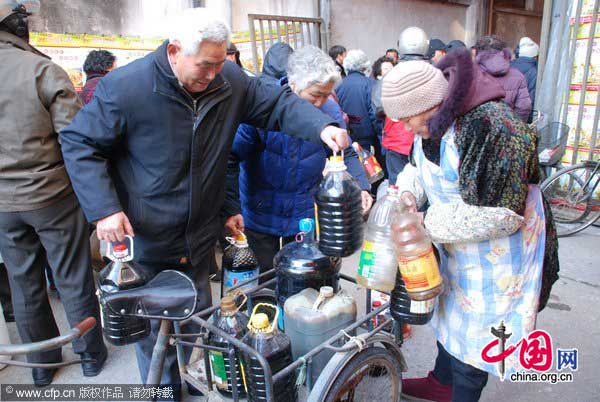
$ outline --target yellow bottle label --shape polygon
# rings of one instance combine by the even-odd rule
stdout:
[[[432,247],[430,249],[414,257],[401,257],[398,259],[399,263],[399,268],[407,290],[409,292],[418,292],[430,290],[438,286],[442,283],[442,278],[440,274],[438,264]]]

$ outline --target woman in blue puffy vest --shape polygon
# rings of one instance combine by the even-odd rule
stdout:
[[[271,269],[273,258],[282,245],[292,240],[298,230],[298,223],[301,218],[314,217],[314,198],[320,182],[326,159],[331,154],[323,145],[293,138],[281,132],[267,131],[243,124],[237,130],[232,149],[232,156],[240,162],[239,191],[243,221],[238,214],[227,219],[229,229],[244,227],[250,246],[257,255],[262,271]],[[316,47],[307,46],[291,54],[287,66],[287,78],[280,79],[280,85],[288,85],[292,91],[338,121],[341,127],[346,127],[340,106],[329,97],[335,84],[340,80],[340,75],[329,56]],[[364,213],[370,209],[372,202],[368,180],[356,154],[350,146],[345,152],[345,161],[349,171],[359,182],[362,189]],[[283,60],[269,52],[264,63],[271,63],[275,60]],[[228,182],[236,182],[230,175]]]

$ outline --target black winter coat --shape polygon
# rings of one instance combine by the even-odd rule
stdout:
[[[537,61],[535,58],[527,57],[520,57],[511,62],[511,67],[515,68],[521,72],[525,76],[527,84],[528,92],[530,96],[533,108],[535,104],[535,98],[537,75]]]
[[[92,100],[61,133],[62,149],[68,171],[88,221],[92,222],[123,210],[134,228],[136,261],[152,263],[175,263],[185,256],[194,264],[199,263],[212,249],[221,226],[219,214],[224,202],[226,168],[232,142],[238,125],[244,123],[271,130],[282,131],[306,140],[320,142],[319,134],[326,125],[336,124],[334,120],[295,95],[288,88],[269,84],[248,76],[233,63],[228,62],[200,97],[195,101],[179,84],[168,62],[165,42],[154,52],[110,73],[99,82]]]

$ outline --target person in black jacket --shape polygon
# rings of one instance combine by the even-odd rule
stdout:
[[[537,60],[539,47],[534,41],[527,37],[520,38],[518,49],[518,55],[516,60],[512,61],[511,66],[517,69],[525,76],[528,92],[531,99],[532,107],[532,113],[535,106],[535,98],[537,75]],[[532,116],[530,113],[529,122],[531,122]]]
[[[150,277],[165,269],[178,269],[194,279],[199,291],[198,307],[203,308],[211,304],[208,267],[214,260],[213,247],[221,227],[219,214],[224,205],[226,171],[229,153],[237,127],[243,122],[271,130],[283,131],[303,139],[325,144],[335,150],[348,147],[348,135],[335,121],[292,93],[288,88],[269,84],[244,74],[236,65],[225,60],[230,33],[225,24],[217,20],[199,19],[187,14],[173,24],[172,35],[156,51],[113,72],[99,82],[93,99],[60,134],[65,162],[75,190],[88,220],[97,224],[97,236],[104,241],[122,241],[125,235],[135,235],[135,264]],[[142,381],[146,381],[150,360],[158,329],[157,321],[153,320],[152,335],[135,345]],[[176,385],[175,399],[179,399],[180,381],[174,348],[170,347],[161,383]],[[185,332],[198,332],[193,324],[181,329]]]
[[[330,48],[329,53],[330,56],[334,61],[342,78],[346,77],[347,73],[344,66],[344,61],[346,57],[347,52],[346,48],[340,45],[335,45]]]

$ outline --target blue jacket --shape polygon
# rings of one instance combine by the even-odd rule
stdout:
[[[315,109],[311,104],[299,98],[287,88],[265,83],[247,75],[233,63],[228,62],[203,93],[196,100],[180,86],[168,62],[165,42],[154,52],[110,73],[99,82],[92,101],[80,111],[70,125],[60,133],[65,164],[82,207],[90,222],[124,210],[136,232],[135,252],[137,261],[168,264],[186,256],[197,265],[213,248],[222,226],[219,217],[225,196],[225,181],[230,150],[237,127],[243,122],[273,130],[280,130],[320,144],[320,133],[327,124],[338,125],[334,120]]]
[[[350,71],[340,84],[335,91],[339,99],[340,105],[342,109],[348,116],[349,120],[348,127],[349,133],[353,141],[360,143],[363,147],[368,149],[372,144],[376,144],[378,140],[377,133],[377,126],[375,114],[372,107],[371,96],[373,84],[372,79],[357,71]]]
[[[298,233],[298,223],[301,218],[314,217],[314,198],[318,189],[326,159],[329,153],[324,146],[288,136],[281,132],[266,131],[247,125],[240,125],[234,141],[231,153],[242,162],[239,180],[239,194],[246,227],[259,232],[279,236],[290,236]],[[355,152],[350,147],[345,152],[345,160],[349,171],[359,182],[362,188],[367,191],[371,188],[363,168]],[[340,108],[333,100],[329,100],[319,109],[333,118],[343,127],[344,123]]]

